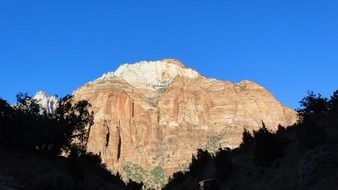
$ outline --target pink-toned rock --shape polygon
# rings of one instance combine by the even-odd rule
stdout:
[[[95,114],[94,121],[89,137],[88,150],[101,155],[103,162],[107,164],[108,168],[117,170],[125,176],[130,177],[125,171],[126,164],[132,163],[148,170],[160,167],[169,175],[181,166],[189,162],[193,153],[199,148],[206,148],[213,151],[220,147],[237,147],[241,142],[243,129],[256,130],[260,128],[263,120],[269,130],[276,130],[278,125],[289,126],[297,121],[297,113],[283,106],[264,88],[253,82],[245,81],[235,84],[229,82],[206,78],[195,71],[184,67],[181,62],[171,59],[166,59],[161,61],[147,62],[141,62],[129,65],[123,65],[115,72],[108,73],[74,91],[74,96],[76,100],[84,99],[89,101]]]

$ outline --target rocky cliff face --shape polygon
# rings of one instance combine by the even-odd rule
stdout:
[[[147,183],[163,183],[164,178],[185,165],[191,160],[191,156],[199,148],[204,148],[213,151],[221,147],[237,147],[241,142],[243,129],[255,130],[261,127],[263,121],[270,130],[275,130],[279,124],[285,126],[295,123],[297,119],[297,115],[294,111],[282,106],[268,91],[254,82],[244,81],[234,84],[230,82],[206,78],[191,69],[185,68],[183,64],[176,60],[168,59],[159,61],[141,62],[134,64],[125,64],[119,67],[116,71],[105,74],[100,78],[88,83],[73,92],[76,100],[84,99],[89,101],[95,114],[94,124],[91,129],[89,137],[88,150],[101,155],[103,162],[107,164],[108,168],[115,169],[127,177]]]

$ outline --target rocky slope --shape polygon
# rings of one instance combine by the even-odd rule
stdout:
[[[230,82],[206,78],[194,70],[186,68],[180,61],[169,59],[159,61],[144,61],[133,64],[125,64],[121,66],[114,72],[110,72],[97,79],[82,86],[73,93],[76,100],[84,99],[89,101],[95,114],[94,123],[90,131],[88,150],[100,155],[109,168],[119,170],[125,177],[141,181],[145,181],[146,185],[155,184],[164,184],[167,176],[179,169],[184,168],[199,147],[213,151],[221,147],[237,147],[241,142],[243,129],[256,130],[261,127],[262,120],[270,130],[275,130],[278,125],[289,126],[297,121],[297,113],[283,106],[265,89],[252,81],[244,81],[234,84]]]

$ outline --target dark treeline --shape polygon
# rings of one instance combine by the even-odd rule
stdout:
[[[24,169],[16,164],[5,166],[0,169],[0,182],[6,186],[2,187],[0,184],[0,189],[5,187],[19,189],[49,190],[78,189],[93,189],[97,187],[100,189],[141,189],[142,184],[138,184],[131,181],[127,184],[122,181],[120,175],[112,175],[101,162],[100,156],[85,152],[90,128],[93,123],[93,113],[89,111],[90,105],[87,101],[72,102],[72,96],[66,96],[60,100],[56,109],[53,113],[47,113],[38,103],[38,102],[26,94],[17,94],[17,103],[13,105],[8,104],[6,100],[0,99],[0,161],[4,163],[17,159],[24,162],[29,159],[38,166]],[[22,170],[38,170],[46,167],[34,160],[41,160],[49,162],[46,171],[40,171],[36,173]],[[2,180],[1,176],[12,176],[12,180]]]
[[[221,149],[214,155],[200,149],[194,157],[187,172],[178,172],[173,175],[164,189],[197,189],[200,181],[211,179],[210,189],[329,189],[336,189],[338,181],[338,90],[329,99],[310,92],[300,103],[300,109],[297,110],[301,119],[297,124],[285,128],[280,126],[274,134],[268,130],[263,122],[261,130],[250,132],[246,130],[243,133],[243,141],[238,149]],[[16,105],[10,105],[4,100],[0,98],[0,189],[58,190],[73,189],[141,189],[142,185],[132,182],[125,184],[119,174],[113,175],[106,169],[99,156],[86,152],[88,133],[93,122],[93,114],[89,110],[90,106],[87,101],[73,102],[69,95],[61,99],[54,113],[48,113],[33,99],[25,94],[18,94]]]
[[[200,149],[192,159],[188,172],[178,172],[173,175],[164,189],[172,190],[187,189],[199,189],[199,183],[205,180],[213,183],[205,183],[204,189],[311,189],[336,189],[338,184],[338,91],[337,89],[330,98],[326,98],[312,92],[300,101],[300,109],[297,110],[300,117],[299,123],[285,128],[280,125],[275,133],[268,131],[263,122],[261,130],[250,132],[244,129],[243,136],[243,141],[240,147],[232,150],[228,149],[221,149],[214,155]]]
[[[91,126],[93,119],[93,114],[88,111],[90,105],[85,101],[78,102],[73,105],[70,101],[71,96],[66,96],[60,101],[55,113],[48,113],[41,108],[37,102],[26,94],[19,94],[17,97],[17,103],[13,106],[9,105],[5,100],[0,99],[0,144],[7,147],[39,153],[57,156],[64,152],[72,154],[74,153],[81,154],[85,153],[85,149],[87,140],[87,131]],[[72,141],[75,139],[79,139],[76,141]]]

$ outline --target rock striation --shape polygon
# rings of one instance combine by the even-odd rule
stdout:
[[[262,126],[262,120],[269,130],[276,130],[278,125],[287,126],[296,122],[298,118],[296,112],[281,105],[267,90],[255,83],[247,80],[237,83],[206,78],[194,70],[187,68],[179,61],[171,59],[156,61],[143,61],[133,64],[123,64],[114,72],[110,72],[97,79],[86,84],[73,92],[74,98],[78,100],[88,100],[94,112],[94,122],[89,135],[88,150],[101,155],[104,163],[111,169],[119,171],[123,176],[139,181],[146,181],[145,176],[157,173],[152,182],[162,183],[161,179],[155,179],[160,175],[167,176],[186,165],[199,147],[213,152],[220,147],[237,147],[241,142],[243,129],[256,130]]]

